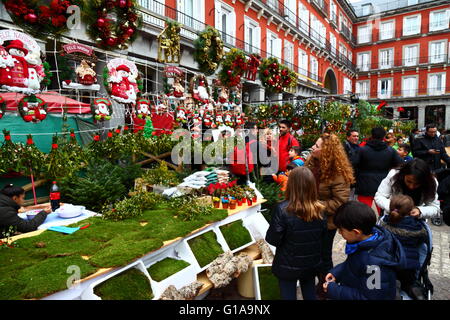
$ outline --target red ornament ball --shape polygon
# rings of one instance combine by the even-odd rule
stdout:
[[[133,28],[129,28],[126,30],[126,34],[129,36],[133,35],[134,31],[134,29]]]
[[[37,16],[33,13],[29,13],[31,14],[28,14],[23,18],[30,23],[36,23],[37,21]]]
[[[101,18],[100,17],[97,21],[98,28],[99,27],[104,27],[106,23],[105,19]]]
[[[115,39],[111,37],[110,36],[107,40],[107,44],[110,46],[114,46],[116,42],[116,39]]]
[[[125,0],[120,0],[119,3],[119,7],[121,8],[125,8],[127,5],[127,1]]]
[[[265,75],[263,76],[268,76],[269,75],[269,71],[267,70],[268,69],[264,70],[263,74]]]

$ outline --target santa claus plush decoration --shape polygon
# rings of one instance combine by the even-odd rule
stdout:
[[[20,114],[24,120],[24,121],[29,122],[37,123],[45,119],[47,115],[47,106],[45,102],[41,98],[37,98],[34,94],[29,96],[26,96],[19,101],[18,105],[18,109]]]
[[[231,112],[227,112],[225,113],[224,122],[226,126],[228,126],[233,127],[235,123],[233,114]]]
[[[179,106],[177,109],[177,114],[176,121],[182,123],[187,123],[188,119],[186,111],[184,106]]]
[[[119,102],[124,103],[135,103],[136,101],[137,94],[139,91],[136,83],[132,77],[130,68],[126,64],[122,64],[116,67],[116,75],[108,77],[111,84],[111,95],[113,99]]]
[[[76,69],[75,72],[77,76],[77,79],[78,83],[85,85],[92,85],[97,82],[96,73],[94,69],[92,68],[96,65],[94,63],[90,64],[86,60],[82,60],[80,64]]]
[[[224,124],[223,115],[221,112],[217,112],[216,115],[216,121],[215,121],[218,127],[219,126],[220,126]]]
[[[91,109],[95,120],[98,121],[105,121],[110,120],[113,112],[112,105],[110,100],[106,98],[96,98],[93,102]]]
[[[137,117],[140,119],[146,119],[146,118],[151,116],[151,105],[149,100],[144,98],[139,98],[137,101],[136,105],[136,109]]]

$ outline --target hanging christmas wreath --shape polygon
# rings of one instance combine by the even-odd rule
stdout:
[[[125,49],[136,39],[138,34],[137,30],[142,26],[142,16],[137,13],[137,2],[134,0],[103,0],[101,1],[87,1],[86,7],[83,11],[85,20],[87,23],[87,34],[103,48],[108,50],[117,49]]]
[[[98,121],[105,121],[110,120],[113,112],[112,105],[111,101],[109,99],[105,98],[96,98],[93,102],[91,108],[94,119]]]
[[[18,104],[18,110],[24,121],[37,123],[45,119],[47,115],[47,106],[44,100],[35,96],[36,95],[29,95],[31,96],[26,96],[21,99]]]
[[[14,23],[22,28],[32,35],[38,38],[45,39],[50,35],[58,35],[63,33],[68,30],[67,25],[67,20],[72,14],[71,12],[67,13],[67,9],[72,5],[76,5],[82,7],[83,1],[79,0],[52,0],[49,5],[47,1],[17,0],[2,0],[6,8]]]
[[[0,119],[1,119],[6,111],[6,103],[3,97],[0,96]]]
[[[241,79],[244,75],[247,69],[247,60],[244,52],[238,49],[234,48],[225,54],[224,60],[222,62],[222,68],[219,74],[219,79],[222,85],[229,87],[234,87],[240,85]]]
[[[140,119],[146,119],[151,117],[151,104],[150,100],[143,98],[138,98],[136,104],[136,109],[137,117]]]
[[[210,75],[214,74],[223,58],[223,49],[224,45],[220,35],[219,31],[214,28],[208,25],[205,30],[200,33],[198,38],[194,42],[195,51],[194,52],[194,60],[198,63],[200,71],[206,75]]]
[[[280,93],[284,91],[297,85],[297,75],[287,67],[279,63],[277,58],[270,57],[272,58],[263,59],[260,68],[260,78],[264,86],[268,91]]]

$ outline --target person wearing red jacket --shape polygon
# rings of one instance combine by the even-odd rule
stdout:
[[[291,125],[290,121],[286,120],[279,121],[279,126],[280,134],[278,144],[278,157],[279,161],[278,172],[285,172],[287,165],[290,161],[289,156],[289,150],[294,146],[300,146],[300,145],[296,138],[290,133]]]

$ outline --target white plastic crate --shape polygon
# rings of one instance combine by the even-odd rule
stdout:
[[[104,282],[130,269],[135,268],[142,272],[148,279],[150,285],[151,287],[151,280],[149,275],[142,261],[138,260],[134,262],[109,274],[106,276],[92,283],[85,289],[81,295],[81,300],[103,300],[98,296],[94,292],[94,288]],[[152,290],[153,292],[153,287]]]
[[[183,240],[190,251],[195,260],[195,263],[197,268],[196,273],[200,273],[205,270],[209,267],[212,261],[206,265],[202,267],[200,265],[196,259],[194,254],[192,250],[189,245],[188,241],[192,239],[200,236],[206,233],[211,231],[215,233],[217,242],[221,245],[223,252],[225,252],[230,251],[230,250],[226,242],[221,233],[217,228],[217,227],[210,226],[200,232],[195,234],[188,237]]]
[[[184,286],[188,285],[197,280],[197,262],[191,251],[184,241],[180,241],[177,245],[168,247],[155,254],[151,254],[141,258],[146,269],[158,262],[167,258],[173,258],[179,260],[183,260],[189,263],[190,265],[174,274],[158,282],[152,278],[150,274],[149,275],[155,299],[159,299],[161,295],[170,285],[174,285],[178,290]]]

